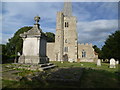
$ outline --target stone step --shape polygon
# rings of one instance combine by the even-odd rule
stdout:
[[[42,67],[40,68],[44,70],[56,67],[56,65],[48,65],[50,66]]]
[[[48,63],[46,64],[42,64],[39,66],[44,67],[48,66],[53,65],[52,63]]]

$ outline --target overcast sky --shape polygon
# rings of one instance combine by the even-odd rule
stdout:
[[[96,46],[100,47],[105,44],[104,43],[104,42],[108,36],[109,35],[114,32],[118,29],[118,19],[117,21],[118,15],[118,3],[116,2],[73,2],[72,5],[73,16],[76,16],[77,18],[77,23],[78,41],[80,43],[91,43],[94,45],[98,45]],[[33,26],[34,22],[34,16],[39,15],[41,18],[40,22],[41,28],[44,32],[51,32],[55,33],[56,23],[56,14],[57,12],[62,10],[63,6],[63,2],[2,2],[2,13],[0,13],[0,20],[2,20],[2,31],[0,34],[1,36],[2,34],[2,42],[0,42],[5,44],[8,40],[9,38],[13,37],[14,33],[19,29],[22,27],[27,26]],[[2,14],[2,18],[1,16]]]

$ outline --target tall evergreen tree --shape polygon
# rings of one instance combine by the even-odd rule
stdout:
[[[104,59],[109,58],[107,59],[114,58],[120,60],[120,54],[119,56],[120,52],[120,31],[117,31],[111,35],[109,35],[109,36],[105,42],[105,44],[102,48],[102,56]]]

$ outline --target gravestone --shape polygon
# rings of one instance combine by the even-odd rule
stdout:
[[[107,62],[110,60],[106,59],[104,60]]]
[[[29,32],[25,32],[22,34],[20,34],[20,38],[21,36],[23,40],[23,48],[22,52],[23,50],[22,54],[19,59],[18,63],[23,63],[28,64],[26,63],[35,64],[41,64],[48,63],[48,59],[46,55],[46,45],[47,41],[46,40],[46,36],[42,31],[42,30],[39,26],[41,25],[39,24],[38,23],[40,19],[40,18],[41,17],[37,16],[35,17],[34,18],[34,19],[36,22],[33,27],[33,28],[28,31]]]
[[[110,68],[116,68],[116,62],[114,58],[111,58],[110,61]]]
[[[101,66],[101,60],[99,58],[97,61],[97,66]]]
[[[116,64],[119,64],[119,61],[117,59]]]
[[[69,62],[72,63],[73,63],[74,60],[73,59],[69,59]]]
[[[101,59],[102,62],[105,62],[103,61],[105,60]]]

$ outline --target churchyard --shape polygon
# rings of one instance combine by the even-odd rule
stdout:
[[[18,67],[25,67],[29,68],[31,66],[29,65],[9,64],[3,64],[2,67],[3,67],[2,74],[3,75],[2,82],[2,88],[120,88],[119,84],[120,78],[120,64],[118,64],[117,63],[116,68],[109,68],[110,66],[110,64],[102,61],[101,66],[97,66],[97,64],[96,63],[84,62],[78,63],[74,63],[64,62],[62,63],[55,61],[52,62],[49,63],[52,63],[57,66],[56,67],[46,70],[41,71],[39,70],[29,70],[21,68],[15,68]]]

